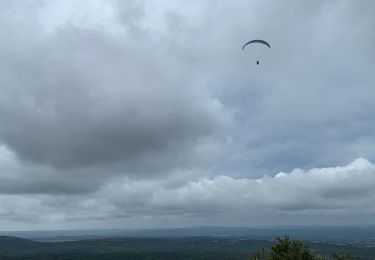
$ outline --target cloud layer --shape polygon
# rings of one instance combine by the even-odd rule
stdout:
[[[271,1],[224,1],[217,5],[207,1],[174,2],[81,0],[77,1],[34,1],[27,3],[4,1],[0,4],[0,36],[2,40],[0,51],[0,215],[15,223],[61,220],[67,223],[76,219],[101,219],[103,225],[116,218],[171,216],[178,218],[198,217],[212,220],[216,214],[227,217],[229,223],[235,222],[238,215],[329,215],[374,214],[372,193],[375,155],[374,115],[375,49],[373,2],[348,0],[303,2],[291,0],[282,4]],[[271,43],[271,49],[251,48],[241,51],[242,43],[252,38],[265,38]],[[254,63],[258,58],[261,62],[259,67]]]
[[[375,165],[360,157],[346,166],[330,168],[316,168],[308,170],[296,169],[289,173],[279,173],[273,177],[267,176],[257,179],[238,179],[227,176],[201,177],[187,182],[182,173],[162,180],[141,180],[137,181],[126,178],[118,178],[104,186],[97,191],[88,195],[62,195],[58,196],[42,195],[36,195],[25,197],[21,195],[0,195],[1,207],[0,214],[4,220],[13,221],[21,219],[37,222],[69,221],[73,223],[98,219],[112,219],[155,218],[172,217],[176,219],[189,217],[194,218],[230,217],[237,216],[247,217],[258,216],[279,216],[281,222],[287,216],[299,215],[304,216],[318,216],[315,223],[319,223],[319,216],[340,216],[364,214],[371,215],[375,213]],[[191,177],[197,173],[184,173]]]

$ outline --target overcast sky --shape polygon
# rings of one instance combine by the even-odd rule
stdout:
[[[0,230],[130,227],[165,227],[206,225],[361,224],[375,224],[375,41],[375,2],[371,0],[309,1],[290,0],[281,2],[265,0],[216,1],[212,0],[174,1],[58,0],[54,1],[36,0],[20,1],[0,0]],[[269,41],[271,48],[255,44],[242,51],[241,47],[246,41],[259,38]]]

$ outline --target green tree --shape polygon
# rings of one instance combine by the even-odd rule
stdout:
[[[270,254],[270,258],[274,260],[290,259],[298,260],[296,259],[307,260],[311,260],[318,259],[315,253],[311,251],[309,247],[303,242],[298,240],[292,240],[287,236],[283,237],[285,238],[277,238],[278,242],[272,246]]]
[[[281,238],[277,238],[277,242],[272,246],[270,251],[267,251],[264,249],[253,254],[250,258],[252,260],[321,260],[325,259],[340,260],[356,260],[361,259],[357,257],[353,257],[350,253],[346,252],[339,248],[329,257],[323,257],[317,254],[308,247],[303,241],[297,240],[291,240],[288,235]]]
[[[303,241],[296,240],[292,240],[288,237],[290,236],[286,236],[282,238],[277,238],[277,243],[274,244],[269,252],[263,251],[254,253],[250,259],[255,260],[315,260],[322,259],[306,245]]]

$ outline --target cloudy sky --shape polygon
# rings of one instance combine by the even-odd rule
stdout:
[[[20,1],[0,0],[0,230],[12,230],[117,227],[166,227],[210,225],[357,224],[375,224],[375,34],[375,2],[370,0],[310,1],[289,0],[285,1],[256,0],[220,1],[208,0],[180,1],[58,0],[54,1],[36,0]],[[271,49],[256,44],[241,51],[242,43],[255,38],[266,39],[271,45]]]

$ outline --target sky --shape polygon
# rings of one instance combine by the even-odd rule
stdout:
[[[370,0],[297,1],[243,0],[234,1],[194,0],[190,1],[50,0],[33,0],[23,1],[1,0],[0,8],[0,230],[32,230],[41,229],[182,227],[203,225],[244,226],[289,225],[375,224],[375,34],[375,2]],[[271,49],[254,43],[241,50],[242,44],[253,39],[264,39],[270,43]]]

